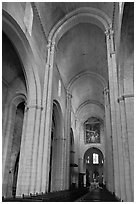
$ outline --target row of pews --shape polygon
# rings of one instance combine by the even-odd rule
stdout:
[[[2,197],[2,202],[73,202],[84,195],[88,192],[88,189],[83,187],[81,188],[75,189],[62,191],[56,192],[52,192],[44,194],[38,194],[34,195],[30,194],[29,196],[23,195],[21,196],[23,197],[7,198]]]

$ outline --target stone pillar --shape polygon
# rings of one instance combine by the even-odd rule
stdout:
[[[109,76],[109,82],[110,96],[111,114],[112,130],[113,146],[114,166],[114,177],[115,193],[117,197],[123,199],[121,200],[125,200],[125,186],[124,169],[124,165],[122,157],[123,154],[122,143],[121,127],[120,122],[121,124],[120,117],[120,112],[119,105],[117,101],[118,95],[118,89],[117,72],[116,57],[114,48],[113,33],[113,32],[110,26],[106,31],[107,49],[108,68]]]
[[[36,183],[35,192],[39,192],[37,193],[43,192],[47,192],[48,190],[48,179],[49,175],[50,153],[51,133],[52,105],[52,89],[53,69],[54,60],[55,48],[55,44],[50,41],[47,46],[47,60],[45,70],[43,93],[42,104],[42,111],[40,121],[41,121],[40,128],[40,135],[38,143],[37,169],[36,178]]]
[[[132,188],[130,186],[130,189],[132,189],[132,198],[131,201],[134,201],[134,96],[133,94],[129,94],[129,96],[125,95],[124,97],[125,109],[126,117],[127,127],[128,139],[129,151],[130,167],[131,167],[130,170],[131,184]]]
[[[31,104],[27,105],[25,109],[25,120],[23,126],[22,138],[21,145],[20,153],[19,166],[18,175],[17,186],[17,190],[16,194],[19,195],[26,194],[27,196],[30,192],[30,188],[31,178],[32,174],[31,176],[32,164],[32,160],[34,144],[34,138],[35,128],[36,122],[35,124],[36,118],[36,110],[37,106],[34,101],[33,104],[31,101]]]
[[[16,108],[17,108],[15,104],[13,102],[7,111],[8,111],[8,116],[7,127],[6,125],[7,129],[5,132],[5,141],[3,149],[3,159],[2,172],[3,176],[2,189],[2,195],[5,196],[11,196],[11,192],[7,192],[8,190],[8,180],[10,167],[8,166],[10,165],[11,153],[10,155],[12,145],[13,135],[14,127],[16,112]]]
[[[65,161],[64,158],[64,147],[65,139],[60,137],[61,138],[55,138],[53,142],[53,153],[52,158],[53,156],[52,165],[51,182],[51,191],[59,191],[64,190],[64,186],[63,175],[64,171],[63,166]]]
[[[114,172],[113,159],[113,154],[112,139],[111,124],[112,126],[111,121],[110,107],[109,96],[109,91],[107,87],[104,89],[104,93],[105,109],[105,127],[106,129],[105,134],[106,132],[105,148],[106,154],[105,159],[106,165],[105,163],[106,169],[105,167],[106,173],[106,184],[109,191],[114,192],[114,174],[113,170]]]
[[[60,190],[65,190],[65,186],[64,179],[65,172],[66,170],[64,165],[65,163],[66,158],[64,157],[65,153],[66,139],[67,138],[61,138],[60,141],[61,139],[60,143],[61,147],[60,148],[61,151],[59,153],[61,154],[59,155],[60,161]]]
[[[7,150],[3,147],[5,147],[6,140],[7,141],[6,137],[7,127],[8,123],[7,122],[10,116],[9,113],[9,105],[7,102],[4,106],[4,109],[2,113],[2,148],[3,146],[2,151],[2,158],[4,158],[5,150]],[[4,166],[3,163],[4,165],[4,160],[2,160],[2,169]],[[4,171],[2,174],[3,176]]]
[[[47,84],[46,91],[46,109],[45,126],[43,138],[43,147],[42,164],[41,185],[41,190],[42,192],[46,192],[48,191],[49,177],[50,158],[50,153],[51,137],[52,119],[52,110],[53,106],[52,97],[52,90],[53,76],[53,72],[55,57],[55,43],[50,42],[49,45],[48,57],[47,64],[47,68],[46,66],[47,71],[48,75],[47,82],[45,81],[46,86]]]
[[[38,150],[39,137],[40,135],[39,136],[40,128],[40,123],[41,113],[43,109],[44,108],[40,106],[36,106],[35,124],[34,131],[33,144],[32,155],[31,170],[31,174],[30,189],[29,193],[35,193],[37,189],[36,188],[36,178],[37,174],[38,160],[38,154],[37,156]]]
[[[64,156],[65,160],[64,167],[64,178],[63,176],[64,181],[65,189],[69,189],[69,185],[70,171],[70,136],[71,120],[71,99],[72,97],[70,93],[68,92],[67,91],[66,104],[65,120],[65,137],[66,141],[65,146]]]
[[[127,124],[127,119],[125,103],[125,98],[122,94],[122,97],[119,98],[118,101],[120,105],[121,117],[122,134],[123,148],[124,165],[125,173],[125,177],[126,193],[126,201],[133,201],[133,193],[132,186],[131,169],[131,156],[129,150],[130,150],[129,147],[128,133]],[[130,106],[130,108],[129,111],[131,108]],[[131,147],[132,149],[132,146]]]

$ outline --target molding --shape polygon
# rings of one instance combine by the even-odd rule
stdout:
[[[47,43],[48,41],[47,36],[44,29],[40,16],[37,8],[35,2],[31,2],[32,7],[34,11],[34,12],[38,18],[38,19],[40,23],[41,29],[43,33],[44,37]]]
[[[48,39],[54,42],[58,42],[63,35],[69,30],[73,27],[80,23],[90,23],[95,24],[99,27],[104,31],[110,27],[112,23],[110,18],[102,11],[98,9],[94,8],[82,7],[84,8],[79,8],[73,11],[68,14],[54,26],[49,34]]]
[[[116,6],[116,2],[113,2],[113,9],[112,22],[112,29],[114,29],[114,25],[115,17]]]
[[[26,103],[27,97],[23,94],[22,93],[15,95],[12,99],[10,105],[15,104],[16,108],[17,107],[19,103],[24,102]]]
[[[13,44],[15,48],[21,63],[25,78],[26,86],[27,88],[28,98],[31,97],[31,99],[36,100],[40,105],[41,95],[41,86],[39,77],[37,67],[35,63],[35,59],[33,51],[31,46],[29,40],[24,32],[14,17],[9,14],[8,11],[7,11],[3,9],[2,12],[2,28],[5,33],[11,41]],[[27,57],[30,59],[29,63],[29,67],[28,64],[24,59],[26,55],[27,53]],[[30,76],[31,74],[31,78]],[[31,89],[30,87],[31,85]]]
[[[36,109],[40,109],[43,110],[43,107],[42,106],[38,106],[36,103],[35,105],[31,105],[27,106],[26,104],[26,110],[34,108]]]
[[[105,110],[105,109],[104,105],[99,102],[95,100],[90,100],[90,99],[86,101],[81,104],[77,109],[75,114],[77,115],[80,110],[85,106],[89,104],[93,104],[98,106],[102,109]]]
[[[2,77],[2,81],[9,89],[10,86],[8,82]]]
[[[77,75],[72,78],[69,83],[67,87],[67,88],[70,92],[72,88],[71,89],[72,86],[76,81],[77,80],[80,78],[85,77],[87,75],[90,77],[97,78],[100,82],[102,84],[103,88],[107,87],[107,84],[105,79],[100,75],[94,72],[88,71],[84,71],[82,72],[81,72]]]
[[[123,95],[119,97],[118,96],[117,102],[119,103],[121,101],[125,100],[125,98],[129,98],[134,97],[134,94],[125,94]]]
[[[86,154],[88,150],[89,152],[89,149],[98,149],[101,153],[103,155],[104,163],[105,161],[105,152],[102,145],[101,144],[97,145],[99,144],[95,144],[91,143],[93,144],[86,145],[86,149],[85,147],[84,151],[79,155],[83,158],[85,158],[85,154]]]

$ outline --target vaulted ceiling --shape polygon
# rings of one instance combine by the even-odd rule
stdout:
[[[57,50],[55,62],[55,65],[59,71],[63,82],[66,88],[73,81],[71,93],[72,95],[72,107],[75,113],[80,106],[88,101],[105,105],[104,104],[103,87],[100,78],[108,84],[108,74],[107,51],[105,34],[101,28],[94,24],[88,23],[86,22],[77,24],[66,32],[60,39],[57,46]],[[85,7],[98,9],[108,16],[112,21],[114,9],[114,3],[110,2],[35,2],[47,39],[50,32],[54,26],[68,14],[73,11],[77,9]],[[25,7],[25,2],[21,5]],[[23,76],[22,73],[17,73],[19,74]]]
[[[71,82],[75,82],[72,85],[72,107],[74,112],[83,104],[89,101],[95,103],[104,104],[103,85],[98,78],[103,78],[104,82],[108,83],[108,75],[107,52],[105,34],[101,28],[94,24],[88,23],[79,23],[67,31],[60,39],[58,43],[57,48],[56,59],[55,64],[59,71],[63,82],[66,88]],[[68,14],[73,11],[79,8],[88,7],[95,8],[100,10],[112,20],[114,8],[114,3],[88,2],[51,2],[46,3],[36,3],[45,32],[47,37],[48,37],[51,30],[54,26]]]
[[[96,73],[100,75],[107,80],[108,76],[107,75],[107,56],[105,38],[104,32],[98,27],[97,26],[92,24],[82,23],[83,24],[79,24],[70,30],[63,36],[59,42],[58,47],[56,60],[57,62],[56,63],[59,69],[64,82],[66,86],[67,86],[72,79],[81,73],[87,72],[88,71]]]
[[[49,33],[55,24],[57,23],[69,13],[79,8],[85,7],[89,7],[99,9],[109,16],[109,18],[111,18],[112,19],[114,7],[114,3],[112,2],[39,2],[41,3],[36,2],[36,5],[39,11],[41,19],[45,29],[45,31],[47,35],[47,37]]]

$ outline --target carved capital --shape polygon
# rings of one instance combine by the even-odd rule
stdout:
[[[120,100],[121,101],[125,100],[125,98],[133,98],[134,96],[134,94],[123,94],[125,95],[121,95],[120,98],[119,96],[117,100],[119,104]]]
[[[105,30],[105,35],[110,38],[111,38],[112,35],[113,37],[114,32],[111,26]]]
[[[50,40],[49,40],[47,45],[47,49],[48,49],[52,50],[55,46],[55,42],[53,42]]]
[[[36,104],[31,104],[27,105],[26,103],[25,107],[25,111],[26,111],[30,109],[34,109],[32,108],[36,109],[40,109],[43,110],[43,107]]]
[[[67,98],[70,99],[72,98],[72,94],[71,93],[67,91]]]
[[[47,48],[48,49],[52,48],[51,47],[52,42],[50,41],[48,41]]]
[[[103,95],[108,95],[109,94],[109,90],[108,87],[106,87],[103,92],[105,94]]]

